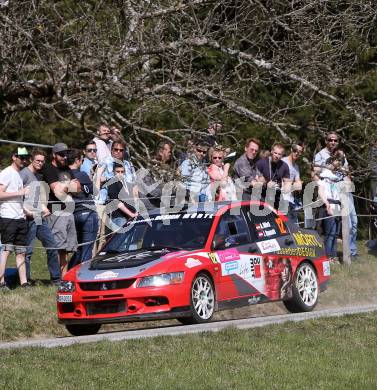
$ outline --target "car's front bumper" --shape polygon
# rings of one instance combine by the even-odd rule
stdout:
[[[174,285],[157,287],[135,288],[133,285],[128,288],[102,291],[84,291],[79,288],[74,293],[57,293],[57,303],[58,319],[60,323],[68,324],[89,323],[104,323],[138,321],[171,318],[188,315],[190,306],[189,297],[189,287],[184,284]]]
[[[190,307],[179,307],[169,311],[160,312],[144,314],[130,315],[117,316],[104,318],[104,317],[87,318],[65,319],[60,319],[57,321],[61,324],[69,325],[70,324],[90,324],[94,323],[101,324],[120,323],[129,322],[145,321],[160,320],[172,319],[185,317],[189,317],[191,314]]]

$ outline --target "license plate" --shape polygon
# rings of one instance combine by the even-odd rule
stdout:
[[[72,295],[70,294],[66,294],[62,295],[58,295],[58,302],[61,303],[71,303],[72,301]]]

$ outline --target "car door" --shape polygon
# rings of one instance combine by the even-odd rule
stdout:
[[[238,208],[238,214],[231,210],[229,210],[222,215],[215,232],[213,243],[214,252],[219,265],[219,276],[217,282],[217,301],[235,299],[255,294],[257,291],[250,281],[260,274],[260,266],[254,267],[253,260],[249,253],[249,249],[251,240],[248,226],[245,219],[243,211]],[[256,261],[261,260],[258,255]]]

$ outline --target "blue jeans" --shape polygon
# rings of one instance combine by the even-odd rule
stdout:
[[[30,263],[31,265],[31,257],[33,253],[33,249],[35,238],[39,238],[44,248],[56,248],[56,243],[53,235],[50,228],[47,223],[46,219],[42,219],[42,223],[39,225],[36,224],[34,220],[28,220],[28,231],[26,244],[28,248],[27,248],[25,260],[26,270],[26,276],[29,281],[31,274]],[[55,249],[47,249],[47,264],[51,279],[54,280],[60,279],[60,265],[58,257],[58,251]]]
[[[338,217],[332,217],[323,220],[323,224],[325,237],[325,247],[326,255],[329,257],[336,257],[337,255],[337,239],[339,234],[340,222],[340,218]]]
[[[126,217],[115,217],[117,218],[112,218],[111,221],[115,226],[116,224],[116,227],[123,227],[124,225],[128,220]]]
[[[86,211],[74,214],[75,223],[77,235],[77,241],[80,246],[78,246],[77,250],[72,257],[69,263],[68,269],[69,269],[76,265],[86,261],[92,258],[92,253],[98,230],[98,217],[96,212],[92,211]],[[88,244],[84,245],[80,245],[80,244],[88,242]]]
[[[349,194],[349,210],[350,212],[349,217],[350,239],[350,255],[353,256],[357,255],[358,249],[357,251],[357,246],[356,242],[357,238],[357,232],[358,220],[355,209],[354,203],[354,199],[352,194]]]

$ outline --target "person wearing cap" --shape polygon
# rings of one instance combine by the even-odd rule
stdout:
[[[58,143],[53,146],[52,152],[53,156],[51,163],[45,164],[42,172],[44,181],[49,185],[50,190],[48,208],[51,214],[46,217],[48,224],[52,231],[57,245],[61,272],[61,277],[63,277],[67,270],[67,263],[68,253],[76,251],[77,245],[77,238],[74,218],[73,213],[75,205],[71,195],[81,191],[81,187],[79,181],[75,178],[73,173],[67,164],[67,158],[70,150],[65,143]]]
[[[0,290],[4,291],[8,290],[5,280],[5,272],[7,260],[10,252],[14,250],[16,254],[16,261],[20,282],[22,287],[30,287],[26,277],[25,257],[28,226],[23,207],[23,196],[28,193],[29,187],[23,187],[23,183],[19,173],[22,168],[26,165],[30,157],[28,151],[24,148],[19,147],[12,155],[12,164],[0,172],[0,234],[3,247],[0,260]]]

